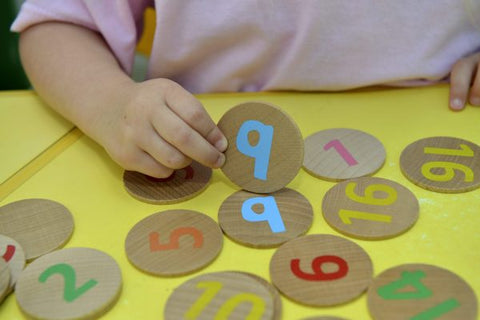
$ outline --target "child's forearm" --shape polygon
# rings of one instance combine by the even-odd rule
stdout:
[[[125,102],[125,96],[133,85],[132,81],[122,70],[100,35],[86,28],[66,23],[51,22],[33,26],[22,33],[20,40],[20,51],[23,65],[35,89],[48,104],[95,139],[100,139],[98,129],[105,108],[115,106],[115,101]]]
[[[183,168],[193,159],[204,165],[215,168],[222,166],[225,160],[223,153],[227,146],[227,141],[199,101],[181,86],[167,79],[153,79],[139,83],[133,82],[123,71],[101,36],[94,32],[79,26],[62,23],[44,23],[26,30],[21,34],[20,47],[22,61],[32,83],[41,97],[56,110],[70,120],[86,133],[102,145],[114,160],[126,169],[139,171],[157,177],[165,177],[171,174],[173,169]]]

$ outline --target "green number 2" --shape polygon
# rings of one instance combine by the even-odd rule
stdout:
[[[64,293],[63,297],[66,302],[72,302],[96,285],[98,283],[95,279],[91,279],[76,289],[76,276],[75,271],[72,266],[67,264],[61,263],[52,266],[47,269],[40,275],[38,280],[42,283],[46,282],[49,277],[55,274],[59,274],[63,276],[65,284],[64,289]]]

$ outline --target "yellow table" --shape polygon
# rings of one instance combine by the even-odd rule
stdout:
[[[0,130],[0,153],[2,157],[0,169],[0,183],[4,183],[17,172],[41,154],[62,137],[74,128],[72,124],[53,111],[40,100],[35,94],[30,91],[0,91],[0,117],[1,121]],[[0,200],[3,198],[1,190],[0,192]]]
[[[341,93],[259,93],[202,95],[198,96],[216,121],[226,110],[237,103],[253,100],[261,100],[278,105],[291,115],[298,124],[304,137],[323,129],[342,127],[366,131],[381,140],[386,148],[387,156],[385,164],[374,176],[391,179],[409,188],[418,198],[420,205],[420,218],[413,228],[399,237],[381,241],[369,241],[353,240],[368,252],[373,262],[375,275],[395,265],[410,263],[428,263],[454,271],[469,283],[480,298],[480,231],[480,190],[457,194],[441,194],[422,189],[409,182],[400,172],[399,157],[402,150],[413,141],[430,136],[454,136],[480,144],[480,108],[469,107],[463,112],[455,113],[447,109],[448,86],[410,89],[387,89]],[[114,163],[100,147],[86,136],[82,136],[69,147],[57,150],[58,155],[49,158],[41,169],[14,190],[6,190],[9,194],[0,205],[26,198],[48,198],[62,203],[70,209],[75,219],[75,232],[65,247],[92,247],[109,253],[121,266],[124,281],[123,290],[117,305],[105,315],[104,319],[161,319],[165,302],[174,288],[197,274],[174,278],[161,278],[142,273],[128,262],[124,250],[125,237],[134,224],[148,215],[162,210],[180,208],[201,211],[216,219],[220,204],[237,190],[220,171],[215,171],[210,185],[202,194],[186,202],[165,206],[142,203],[127,194],[122,183],[122,169]],[[225,237],[224,247],[219,257],[201,273],[225,270],[239,270],[252,272],[269,280],[269,261],[275,249],[252,249],[233,242]],[[339,234],[326,224],[321,214],[322,196],[335,184],[312,177],[302,169],[288,187],[297,190],[309,199],[314,209],[314,222],[308,233]],[[283,298],[284,319],[297,319],[308,316],[329,314],[352,319],[369,319],[365,296],[345,305],[328,308],[313,308],[300,305]],[[0,319],[23,319],[15,301],[15,296],[11,295],[0,307]],[[30,126],[27,121],[16,125],[21,128]],[[0,95],[0,106],[5,99],[5,95]],[[24,161],[19,154],[13,160]],[[5,125],[5,118],[1,117],[1,126]],[[31,94],[33,102],[38,98]],[[2,140],[11,139],[2,135]]]

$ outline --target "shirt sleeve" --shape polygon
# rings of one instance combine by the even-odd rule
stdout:
[[[140,34],[143,23],[143,13],[146,8],[150,4],[150,0],[125,0],[109,1],[87,0],[27,0],[22,6],[18,15],[11,27],[12,31],[20,32],[34,25],[45,22],[52,21],[71,23],[85,27],[100,33],[119,62],[124,71],[130,74],[132,69],[136,44]]]

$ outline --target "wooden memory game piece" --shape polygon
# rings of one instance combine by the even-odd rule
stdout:
[[[274,300],[279,297],[274,295],[269,287],[265,285],[266,281],[258,281],[256,276],[251,276],[245,273],[237,272],[218,272],[212,273],[202,274],[187,281],[174,290],[167,302],[164,311],[164,319],[168,320],[187,319],[209,320],[212,319],[253,319],[266,320],[279,319],[279,315],[274,314],[279,310],[274,307],[280,302]]]
[[[306,171],[315,176],[323,179],[337,181],[360,177],[373,174],[381,168],[386,158],[386,153],[383,144],[375,137],[362,131],[343,128],[336,128],[317,132],[309,136],[305,140],[305,156],[303,166]]]
[[[24,251],[27,262],[61,247],[68,241],[73,232],[74,224],[73,217],[69,210],[61,204],[52,200],[42,199],[24,199],[0,207],[0,233],[14,239],[20,244]]]
[[[273,105],[261,102],[247,102],[238,105],[227,111],[219,121],[218,126],[225,135],[228,141],[228,147],[225,152],[226,160],[222,170],[231,181],[245,190],[258,193],[267,193],[274,192],[283,188],[296,176],[302,165],[304,152],[304,143],[300,130],[291,117],[279,108]]]
[[[403,151],[400,158],[400,166],[403,173],[410,181],[425,189],[438,192],[449,193],[457,193],[469,191],[480,187],[480,147],[472,142],[463,139],[451,137],[431,137],[419,140],[407,146]]]
[[[98,318],[113,306],[120,294],[122,285],[121,271],[115,260],[105,253],[94,249],[86,248],[69,248],[52,252],[37,259],[24,270],[17,282],[15,292],[17,302],[21,310],[31,318],[42,319],[87,319]]]
[[[369,311],[374,320],[380,320],[386,319],[391,320],[409,319],[420,320],[424,319],[467,320],[476,320],[478,315],[478,301],[474,291],[462,278],[448,270],[436,266],[424,264],[407,264],[391,268],[383,272],[376,277],[368,290],[367,297]]]
[[[299,193],[291,189],[285,188],[268,195],[262,194],[256,194],[244,191],[239,191],[228,197],[222,204],[219,210],[218,219],[220,225],[225,234],[235,241],[248,246],[263,248],[279,246],[283,243],[306,233],[312,224],[313,218],[313,208],[307,199]]]
[[[217,223],[207,215],[192,210],[168,210],[150,215],[137,223],[129,232],[125,241],[125,251],[130,262],[139,269],[150,274],[161,276],[179,276],[199,270],[213,261],[219,254],[223,246],[223,234]]]
[[[363,239],[384,239],[396,236],[410,229],[418,219],[419,213],[419,202],[413,193],[403,186],[393,181],[381,178],[371,177],[363,177],[341,182],[334,186],[325,194],[322,205],[323,215],[326,221],[331,227],[344,234],[353,237]]]

